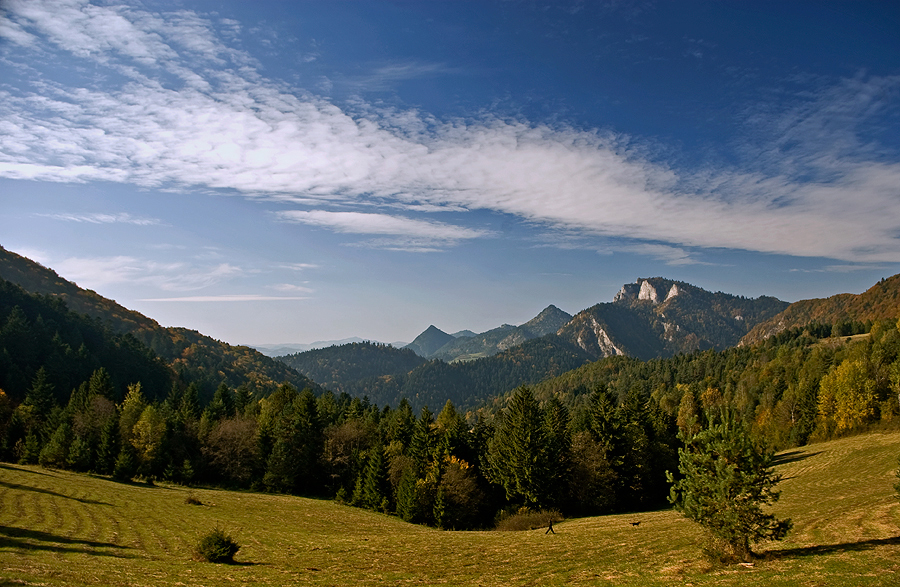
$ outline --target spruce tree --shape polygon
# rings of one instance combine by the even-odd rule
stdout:
[[[516,390],[501,418],[489,447],[487,458],[492,479],[504,488],[508,500],[514,504],[537,509],[546,504],[547,498],[548,481],[552,475],[547,450],[547,437],[543,413],[529,388],[522,386]]]
[[[783,539],[791,527],[791,520],[777,520],[774,515],[763,512],[762,506],[776,502],[780,494],[773,489],[781,478],[770,468],[774,453],[760,451],[754,445],[744,425],[732,416],[720,423],[710,423],[709,427],[688,438],[682,435],[685,447],[679,450],[679,470],[681,477],[677,481],[672,473],[667,474],[671,487],[669,501],[686,517],[700,524],[712,535],[714,552],[722,559],[748,560],[752,556],[751,545],[762,541]]]

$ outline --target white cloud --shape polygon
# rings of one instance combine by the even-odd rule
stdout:
[[[99,288],[118,283],[140,284],[166,291],[188,291],[202,289],[245,274],[241,268],[227,263],[222,263],[215,265],[197,265],[179,261],[165,263],[127,256],[115,256],[113,257],[72,257],[54,261],[53,266],[61,276],[77,283],[89,284],[90,288]]]
[[[280,268],[287,269],[295,271],[303,271],[309,269],[314,269],[319,267],[318,265],[309,263],[290,263],[277,266]]]
[[[53,214],[39,214],[41,216],[63,221],[98,224],[113,224],[117,223],[130,224],[141,226],[151,226],[161,224],[160,220],[151,218],[134,217],[127,213],[117,213],[115,214],[103,213],[81,214],[71,213],[57,213]]]
[[[308,299],[308,297],[296,296],[267,296],[255,294],[242,294],[238,295],[216,295],[161,298],[149,298],[136,300],[140,302],[168,302],[191,303],[228,302],[226,303],[239,302],[281,301],[303,300]]]
[[[695,258],[692,253],[680,247],[675,247],[667,245],[646,243],[642,243],[628,246],[619,246],[614,249],[618,251],[645,255],[664,262],[668,265],[674,266],[689,265],[702,265],[709,264]]]
[[[333,212],[320,210],[306,211],[292,210],[280,212],[278,216],[284,220],[329,228],[339,232],[361,234],[384,235],[393,235],[426,238],[442,241],[453,241],[486,236],[484,231],[432,221],[427,221],[376,213],[348,212]]]
[[[307,211],[292,210],[280,212],[279,217],[285,221],[301,223],[330,229],[336,232],[367,235],[386,235],[390,238],[378,238],[352,244],[354,246],[420,253],[437,252],[462,240],[471,239],[487,236],[489,232],[481,230],[438,222],[377,213],[347,212],[335,212],[319,210]]]
[[[346,207],[375,205],[421,210],[494,210],[552,227],[589,234],[649,241],[647,253],[675,262],[687,262],[683,247],[721,247],[802,256],[823,256],[850,262],[895,262],[900,260],[900,164],[858,138],[855,126],[900,87],[900,78],[861,78],[827,91],[780,117],[757,117],[775,138],[749,147],[760,153],[760,166],[751,170],[719,168],[695,172],[675,169],[647,157],[627,137],[572,128],[490,118],[443,123],[417,111],[396,112],[358,103],[353,111],[262,78],[248,56],[224,45],[211,22],[192,12],[152,14],[134,7],[95,6],[84,2],[10,1],[6,7],[20,58],[40,41],[128,75],[130,81],[111,88],[74,87],[41,82],[40,92],[0,92],[0,177],[66,182],[104,180],[151,187],[198,186],[236,190],[249,196],[304,201],[312,207],[340,203]],[[436,250],[460,241],[489,235],[483,230],[383,214],[314,210],[285,212],[280,217],[345,233],[384,236],[364,244],[406,250]],[[410,64],[379,73],[384,77],[424,75],[437,66]],[[163,80],[162,70],[183,80],[180,89]],[[654,249],[661,242],[670,249]]]
[[[285,283],[280,284],[276,284],[269,287],[272,289],[282,292],[292,292],[313,293],[312,289],[308,287],[295,284]]]

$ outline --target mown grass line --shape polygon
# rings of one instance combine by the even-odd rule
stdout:
[[[892,489],[900,446],[900,433],[858,436],[797,449],[781,454],[782,498],[775,508],[778,517],[792,517],[796,527],[784,542],[760,547],[761,558],[751,566],[712,568],[700,555],[701,530],[671,510],[570,520],[554,525],[556,535],[539,530],[520,532],[445,532],[406,524],[396,518],[323,501],[288,496],[118,483],[105,478],[10,465],[0,465],[0,584],[87,585],[373,585],[398,584],[495,585],[743,585],[771,587],[781,585],[900,585],[900,505]],[[231,533],[242,546],[233,565],[215,565],[194,560],[192,549],[199,535],[218,525]],[[186,504],[189,494],[204,505]]]

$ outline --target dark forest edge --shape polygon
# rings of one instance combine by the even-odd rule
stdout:
[[[895,320],[817,324],[785,331],[758,344],[647,361],[620,357],[600,360],[530,388],[521,387],[481,409],[462,414],[448,400],[436,416],[426,407],[416,414],[407,400],[401,399],[397,407],[372,405],[367,399],[283,383],[276,388],[232,383],[224,380],[207,399],[191,373],[174,369],[132,336],[112,333],[101,321],[70,312],[60,300],[28,294],[4,282],[0,335],[0,434],[1,459],[129,479],[138,478],[335,498],[357,506],[395,514],[407,521],[451,529],[487,527],[505,513],[555,508],[567,515],[589,515],[664,507],[669,490],[665,472],[677,470],[678,432],[728,413],[742,422],[762,449],[780,449],[879,427],[895,427],[900,417],[900,331]]]

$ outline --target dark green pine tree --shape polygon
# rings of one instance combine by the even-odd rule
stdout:
[[[183,422],[190,422],[195,421],[199,418],[201,413],[199,395],[199,389],[196,383],[191,383],[185,390],[182,395],[179,407],[179,416]]]
[[[415,426],[408,450],[408,455],[413,461],[417,477],[422,478],[429,465],[435,443],[435,439],[434,420],[432,412],[426,407],[422,408],[419,419],[416,421]]]
[[[722,423],[714,423],[691,438],[682,437],[686,447],[679,450],[679,480],[669,473],[670,501],[683,515],[704,527],[714,539],[713,545],[722,559],[749,560],[752,555],[751,546],[762,541],[783,539],[791,527],[791,520],[778,520],[773,514],[764,512],[762,508],[776,502],[780,494],[774,490],[781,477],[770,469],[774,453],[761,451],[756,448],[745,425],[730,415]]]
[[[64,468],[67,464],[67,459],[72,441],[72,428],[68,421],[64,420],[51,436],[49,440],[42,448],[38,460],[41,466],[49,468]]]
[[[214,421],[233,418],[235,414],[235,410],[234,393],[228,385],[223,381],[218,387],[215,392],[212,401],[208,407],[210,418]]]
[[[388,442],[396,441],[401,443],[404,452],[408,449],[415,427],[416,420],[409,402],[405,397],[402,398],[398,407],[393,413],[388,428]]]
[[[397,489],[396,504],[396,511],[399,517],[405,521],[413,523],[418,523],[422,517],[419,511],[418,503],[417,484],[418,479],[414,467],[410,466],[404,469]]]
[[[104,424],[101,430],[95,465],[95,469],[97,473],[107,475],[112,474],[116,463],[116,458],[120,451],[118,430],[119,426],[117,414],[114,413]]]
[[[374,510],[388,510],[387,469],[383,445],[375,444],[369,451],[365,470],[358,480],[354,493],[352,503],[356,506]]]
[[[103,397],[112,401],[116,401],[116,395],[112,383],[110,375],[105,368],[101,367],[93,372],[88,383],[89,390],[88,399],[97,396]]]
[[[322,448],[322,431],[318,419],[315,397],[310,390],[305,390],[298,395],[292,394],[293,400],[282,408],[282,412],[273,434],[275,441],[268,459],[263,482],[270,490],[293,493],[308,494],[314,493],[318,488],[318,463]]]
[[[33,379],[32,384],[27,393],[23,403],[32,409],[32,417],[36,425],[44,423],[50,414],[55,404],[54,390],[53,386],[50,382],[46,369],[42,366],[36,373]]]
[[[504,488],[507,498],[512,504],[533,508],[539,508],[547,504],[548,484],[551,475],[548,460],[546,431],[543,413],[529,388],[523,386],[517,389],[501,416],[488,450],[489,473],[493,480]]]
[[[562,506],[567,493],[571,466],[571,436],[569,428],[570,418],[568,410],[554,394],[546,403],[544,407],[547,439],[548,489],[548,495],[551,504],[558,507]]]
[[[239,416],[243,415],[247,407],[251,401],[251,394],[247,384],[240,384],[234,392],[234,406],[235,414]]]

